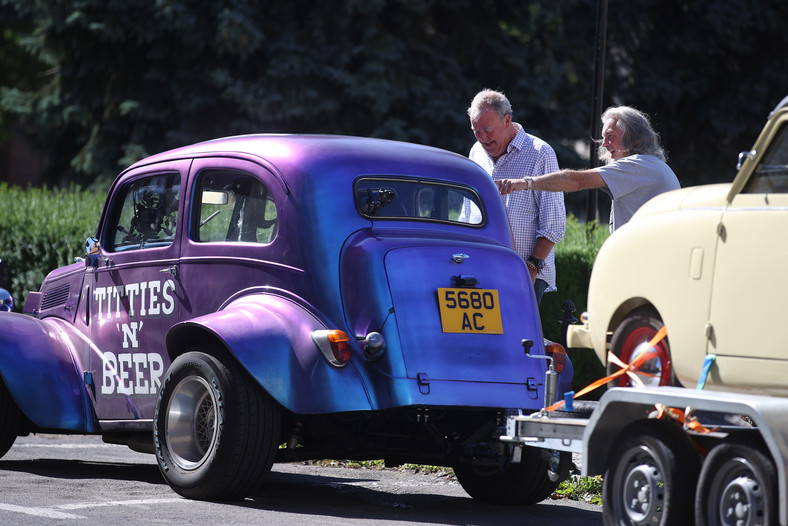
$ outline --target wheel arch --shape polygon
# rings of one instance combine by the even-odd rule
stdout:
[[[637,311],[649,311],[656,315],[661,320],[663,319],[659,311],[651,301],[643,297],[635,297],[627,300],[620,304],[613,312],[609,320],[607,328],[608,334],[612,334],[621,323],[629,316]]]
[[[220,311],[177,324],[168,331],[166,338],[167,352],[172,360],[191,349],[208,347],[220,349],[243,367],[258,384],[280,405],[291,412],[314,414],[347,411],[370,410],[371,406],[363,381],[351,362],[340,369],[328,363],[311,337],[312,330],[330,329],[312,313],[288,299],[268,294],[254,294],[236,300]]]
[[[98,425],[87,393],[86,380],[83,371],[88,370],[80,362],[74,342],[85,341],[84,336],[77,334],[71,326],[56,319],[40,320],[27,315],[5,312],[0,318],[0,378],[13,402],[33,429],[90,432],[97,431]]]

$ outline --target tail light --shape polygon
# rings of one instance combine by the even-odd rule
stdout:
[[[338,330],[314,330],[311,334],[313,340],[327,360],[334,366],[341,367],[345,365],[350,361],[351,355],[350,339],[345,332]]]
[[[557,343],[545,341],[545,354],[552,357],[555,372],[560,374],[564,370],[566,361],[566,351],[563,346]]]

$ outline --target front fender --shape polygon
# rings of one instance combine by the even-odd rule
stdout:
[[[90,413],[88,399],[81,371],[85,369],[78,364],[72,341],[68,334],[70,328],[57,319],[40,320],[26,315],[14,313],[3,313],[0,317],[0,374],[17,406],[26,417],[36,426],[43,429],[91,432],[96,430],[95,418],[87,418]]]
[[[312,330],[329,328],[308,311],[285,297],[268,294],[253,294],[234,301],[220,311],[177,324],[167,334],[167,347],[172,358],[189,350],[188,346],[206,341],[206,335],[219,340],[259,384],[282,406],[295,413],[315,414],[351,411],[367,411],[372,409],[368,394],[360,375],[352,362],[341,368],[334,367],[327,362],[311,338]]]

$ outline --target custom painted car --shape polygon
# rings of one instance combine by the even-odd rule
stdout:
[[[33,432],[100,434],[105,440],[155,454],[164,478],[178,494],[197,499],[237,499],[258,492],[273,463],[311,459],[384,459],[389,466],[407,462],[452,466],[465,489],[475,498],[490,502],[531,503],[547,498],[568,470],[568,455],[527,448],[521,459],[499,439],[509,411],[535,411],[544,406],[546,378],[559,372],[558,392],[571,389],[572,367],[561,347],[544,341],[527,266],[513,249],[509,225],[498,191],[485,172],[465,157],[430,147],[384,140],[336,136],[252,135],[213,140],[155,155],[124,170],[112,185],[95,235],[86,242],[84,261],[50,272],[39,291],[29,294],[22,313],[0,314],[0,453],[6,453],[18,435]]]

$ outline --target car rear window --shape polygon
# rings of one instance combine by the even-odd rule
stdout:
[[[356,182],[354,188],[356,206],[360,214],[366,218],[400,220],[412,220],[429,221],[479,226],[485,223],[484,209],[479,195],[469,187],[422,179],[400,178],[380,176],[359,178]]]

